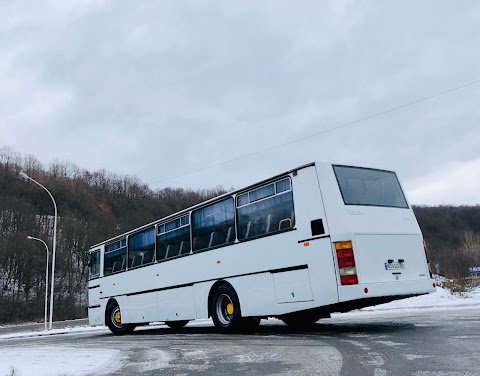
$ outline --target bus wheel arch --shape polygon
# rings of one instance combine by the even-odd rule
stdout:
[[[209,316],[211,316],[216,328],[222,333],[229,333],[241,330],[243,322],[241,312],[240,301],[234,287],[226,281],[220,280],[215,283],[210,289],[208,301],[209,312]]]
[[[231,284],[224,280],[217,280],[210,288],[208,296],[208,302],[207,300],[208,306],[208,317],[211,317],[212,315],[212,302],[213,296],[217,288],[224,284],[227,284],[231,286],[232,288]]]
[[[128,334],[132,332],[135,328],[135,324],[121,324],[121,312],[119,304],[115,298],[111,298],[107,303],[105,313],[105,323],[112,333],[116,335]]]

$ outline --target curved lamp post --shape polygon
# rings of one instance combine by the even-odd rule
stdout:
[[[50,311],[49,330],[52,330],[53,311],[54,282],[55,262],[56,248],[56,244],[57,222],[57,208],[56,203],[51,193],[45,187],[29,176],[23,172],[20,172],[19,175],[23,178],[31,181],[43,188],[49,195],[53,202],[55,211],[54,226],[53,242],[52,259],[51,285],[50,300]]]
[[[31,240],[35,240],[40,242],[43,243],[46,249],[46,268],[45,289],[45,330],[48,330],[47,325],[47,314],[48,294],[48,279],[49,259],[49,252],[47,244],[42,240],[31,236],[27,236],[27,239]]]

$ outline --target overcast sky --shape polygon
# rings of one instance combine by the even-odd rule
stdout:
[[[474,1],[204,1],[31,1],[19,2],[0,0],[0,147],[7,146],[23,154],[34,154],[46,167],[55,160],[68,161],[91,171],[104,168],[115,173],[137,176],[154,189],[168,186],[202,188],[220,185],[237,188],[314,160],[349,161],[396,170],[413,204],[480,204],[480,83],[346,127],[292,143],[296,140],[421,99],[480,79],[480,2]],[[195,173],[184,174],[253,153],[257,154]],[[287,143],[284,147],[263,151]]]

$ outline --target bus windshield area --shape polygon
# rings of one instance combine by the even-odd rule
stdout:
[[[333,167],[336,177],[345,205],[357,205],[404,208],[409,208],[397,178],[394,172],[372,169],[334,165]]]

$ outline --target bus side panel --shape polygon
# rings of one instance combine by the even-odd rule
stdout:
[[[262,316],[272,314],[276,309],[277,303],[275,297],[275,290],[273,282],[272,274],[267,272],[261,274],[231,278],[227,279],[227,280],[234,288],[239,298],[242,316]]]
[[[296,235],[298,240],[309,239],[313,237],[312,232],[311,221],[316,220],[321,220],[323,225],[324,231],[314,236],[325,236],[329,234],[329,230],[326,218],[322,197],[320,190],[315,167],[311,167],[302,169],[297,172],[297,175],[292,178],[292,187],[294,199],[295,221],[297,231]]]
[[[94,326],[98,326],[105,325],[105,310],[100,306],[101,307],[89,308],[88,307],[88,311],[89,325]]]
[[[194,290],[193,286],[187,286],[178,288],[170,289],[158,292],[157,294],[158,312],[158,316],[161,321],[192,320],[196,318],[195,302],[194,297]]]
[[[207,281],[209,282],[197,283],[193,286],[196,317],[197,319],[201,319],[208,318],[208,298],[211,288],[216,281]]]
[[[277,302],[276,293],[274,283],[274,273],[267,272],[258,275],[237,277],[226,279],[232,286],[235,290],[239,298],[242,314],[243,317],[254,316],[258,316],[262,317],[271,316],[275,316],[316,307],[316,303],[312,301],[300,301],[280,303]]]
[[[158,317],[157,302],[156,297],[156,293],[152,292],[136,295],[126,297],[126,302],[125,309],[122,310],[122,321],[126,323],[127,318],[129,323],[137,323],[157,321]]]
[[[329,231],[330,231],[325,212],[321,188],[315,167],[302,169],[298,171],[297,176],[293,178],[293,189],[297,231],[296,232],[296,241],[292,246],[291,254],[300,259],[308,260],[309,273],[314,302],[316,307],[337,303],[338,299],[336,268],[333,256]],[[323,232],[313,233],[312,225],[312,221],[318,221],[321,220],[323,225]]]
[[[309,273],[308,269],[301,269],[297,270],[280,272],[272,274],[274,282],[275,288],[276,302],[280,304],[283,303],[290,303],[308,301],[313,301],[313,296],[310,281]]]

